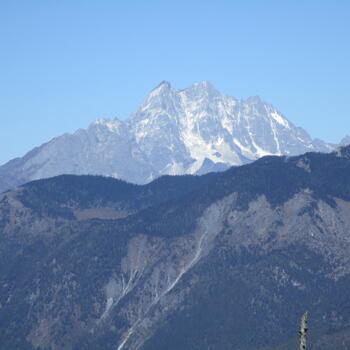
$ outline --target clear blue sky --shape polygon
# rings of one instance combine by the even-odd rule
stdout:
[[[208,80],[221,92],[240,98],[257,95],[275,106],[293,123],[304,128],[314,137],[318,137],[330,142],[337,142],[346,134],[350,134],[350,20],[350,0],[243,1],[221,0],[182,1],[150,0],[129,1],[107,0],[0,0],[0,164],[16,156],[21,156],[35,146],[63,133],[86,127],[93,120],[101,117],[126,118],[138,105],[150,90],[163,80],[169,80],[175,88],[183,88],[195,82]]]

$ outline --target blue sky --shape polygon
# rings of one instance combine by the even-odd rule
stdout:
[[[329,142],[338,142],[346,134],[350,134],[350,38],[350,1],[311,1],[268,1],[222,1],[181,1],[55,0],[0,0],[0,7],[0,164],[16,156],[20,156],[36,146],[60,134],[87,127],[90,122],[100,117],[125,118],[133,112],[149,91],[163,80],[170,81],[175,88],[183,88],[195,82],[208,80],[221,92],[240,98],[257,95],[275,106],[293,123],[306,129],[311,135]]]

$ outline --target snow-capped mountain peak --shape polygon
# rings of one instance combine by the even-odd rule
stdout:
[[[66,134],[56,138],[29,153],[24,157],[10,162],[0,168],[0,191],[27,181],[66,173],[77,174],[99,174],[112,176],[138,183],[144,183],[164,174],[190,174],[221,170],[233,165],[241,165],[266,155],[295,155],[310,151],[330,151],[335,147],[320,140],[313,140],[303,129],[296,127],[275,108],[256,96],[242,101],[221,93],[209,82],[198,82],[184,89],[174,89],[169,82],[164,81],[151,91],[137,110],[126,120],[97,119],[85,130],[81,129],[72,135]]]
[[[147,156],[156,167],[156,171],[160,173],[195,173],[199,171],[206,160],[214,164],[223,166],[239,165],[266,155],[296,154],[315,149],[309,135],[303,130],[294,126],[277,110],[272,106],[263,102],[259,96],[250,97],[246,100],[238,100],[217,91],[213,85],[208,82],[199,82],[181,90],[173,89],[169,83],[162,82],[156,89],[152,90],[142,105],[127,121],[129,128],[135,136],[136,141],[140,148],[145,150]],[[331,148],[325,144],[320,147],[325,151]]]

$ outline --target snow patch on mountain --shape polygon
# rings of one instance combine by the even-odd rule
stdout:
[[[288,129],[290,128],[288,121],[279,114],[274,112],[272,114],[271,112],[271,117],[278,123]]]

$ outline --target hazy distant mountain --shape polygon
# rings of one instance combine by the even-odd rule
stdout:
[[[0,196],[0,350],[225,350],[230,349],[253,350],[272,348],[282,343],[287,344],[277,349],[297,349],[299,317],[308,309],[310,316],[310,348],[319,350],[342,349],[350,339],[350,176],[350,146],[329,154],[311,153],[296,157],[265,157],[247,165],[201,176],[164,176],[147,185],[134,185],[110,178],[68,175],[32,182]]]
[[[348,135],[347,135],[341,140],[340,145],[341,146],[345,146],[350,144],[350,136]]]
[[[319,140],[312,140],[306,131],[293,125],[277,110],[257,97],[251,97],[246,100],[238,100],[220,93],[208,82],[197,83],[183,90],[172,89],[168,82],[163,82],[149,94],[138,110],[125,121],[100,119],[92,123],[87,130],[80,129],[73,134],[64,134],[33,150],[22,158],[17,158],[0,167],[0,191],[10,188],[28,181],[63,174],[98,174],[111,176],[137,183],[146,183],[161,175],[168,174],[201,174],[212,171],[219,171],[234,165],[241,165],[266,155],[294,155],[309,151],[330,151],[334,146]]]

